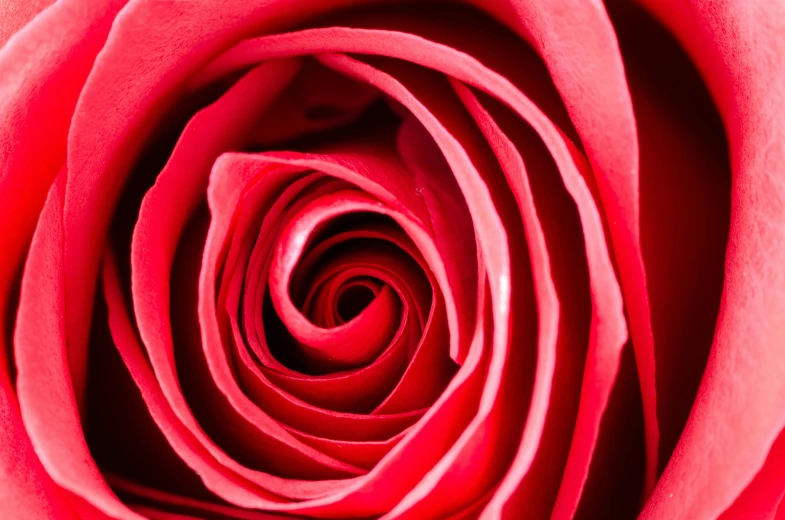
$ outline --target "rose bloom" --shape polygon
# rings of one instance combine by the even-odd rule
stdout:
[[[0,517],[9,519],[374,518],[529,519],[784,519],[785,510],[785,5],[779,0],[479,0],[421,2],[339,0],[5,0],[0,8]]]

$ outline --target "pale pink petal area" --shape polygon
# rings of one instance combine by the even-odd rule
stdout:
[[[785,449],[785,434],[781,433],[773,444],[764,465],[755,477],[729,508],[719,516],[719,520],[739,520],[746,519],[775,520],[778,508],[785,496]]]
[[[785,262],[785,202],[785,147],[785,60],[785,41],[781,36],[785,30],[785,17],[779,3],[715,2],[696,1],[683,3],[653,2],[645,4],[680,40],[698,67],[722,115],[731,152],[732,182],[729,241],[726,254],[724,287],[712,349],[690,418],[652,498],[643,510],[642,518],[716,517],[729,507],[762,469],[773,444],[785,425],[785,356],[781,355],[785,338],[785,272],[781,267]]]
[[[7,513],[21,517],[44,520],[53,516],[70,520],[78,517],[41,463],[25,430],[15,393],[6,374],[0,375],[0,422],[3,426],[0,441],[3,450],[0,461],[0,498]]]
[[[6,0],[0,7],[0,48],[4,45],[10,37],[26,25],[37,15],[54,2],[51,0]]]

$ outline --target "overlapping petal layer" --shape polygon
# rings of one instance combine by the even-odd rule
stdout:
[[[1,341],[13,355],[0,364],[1,467],[23,466],[23,479],[2,474],[0,498],[29,517],[183,518],[187,517],[582,518],[620,516],[670,517],[776,518],[782,511],[782,355],[782,279],[776,267],[782,212],[781,81],[764,89],[761,78],[777,76],[785,49],[768,45],[785,14],[760,6],[744,11],[737,2],[643,3],[685,45],[698,70],[650,13],[622,2],[505,1],[405,5],[334,0],[206,3],[60,0],[33,20],[0,50],[0,121],[4,121],[0,183],[4,253],[0,263]],[[57,44],[41,35],[54,29],[63,36]],[[765,35],[752,34],[768,15]]]

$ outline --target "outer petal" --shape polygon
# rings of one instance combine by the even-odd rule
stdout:
[[[18,320],[14,336],[15,356],[18,367],[17,387],[22,415],[31,440],[45,468],[56,482],[79,497],[83,498],[110,517],[135,520],[140,518],[123,505],[108,487],[88,450],[78,413],[76,400],[67,363],[64,320],[63,240],[62,216],[64,177],[51,190],[34,236],[22,283]]]
[[[65,138],[74,104],[94,58],[105,38],[114,15],[123,2],[97,1],[82,9],[75,8],[82,2],[61,1],[44,12],[16,34],[0,51],[0,202],[4,215],[0,222],[3,250],[0,260],[0,338],[0,352],[10,351],[5,342],[9,335],[5,329],[13,281],[21,268],[25,252],[51,183],[62,167],[65,156]],[[0,356],[0,463],[0,500],[6,513],[26,518],[71,516],[70,508],[38,460],[22,423],[4,356]],[[2,43],[38,10],[44,6],[44,2],[3,2],[3,7],[18,9],[12,17],[4,10],[0,16],[0,43]]]
[[[785,453],[785,433],[781,433],[773,445],[764,466],[755,478],[731,506],[721,515],[720,520],[741,520],[753,518],[761,520],[774,518],[785,494]]]
[[[5,216],[0,222],[0,234],[3,238],[3,254],[0,260],[0,315],[4,315],[11,281],[21,267],[24,251],[30,240],[50,185],[63,166],[66,152],[66,137],[76,101],[97,53],[104,42],[113,18],[124,2],[120,0],[104,0],[93,2],[72,0],[58,3],[43,13],[16,35],[0,52],[0,205]],[[83,383],[81,374],[74,374],[80,387]],[[77,387],[77,399],[82,391]]]
[[[643,514],[643,518],[714,518],[732,503],[763,466],[770,448],[785,425],[785,274],[785,144],[785,6],[780,2],[696,1],[686,2],[647,2],[650,9],[672,29],[698,64],[723,114],[731,149],[733,176],[731,222],[725,270],[725,285],[712,352],[689,422],[669,464]]]
[[[36,16],[40,12],[53,3],[53,0],[8,0],[0,4],[0,47],[15,33]]]

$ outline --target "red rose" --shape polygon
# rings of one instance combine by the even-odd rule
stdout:
[[[0,11],[0,163],[0,507],[3,518],[498,518],[785,518],[785,29],[785,6],[777,0],[642,0],[640,6],[617,0],[509,0],[421,3],[285,0],[251,1],[61,0],[2,4]]]

